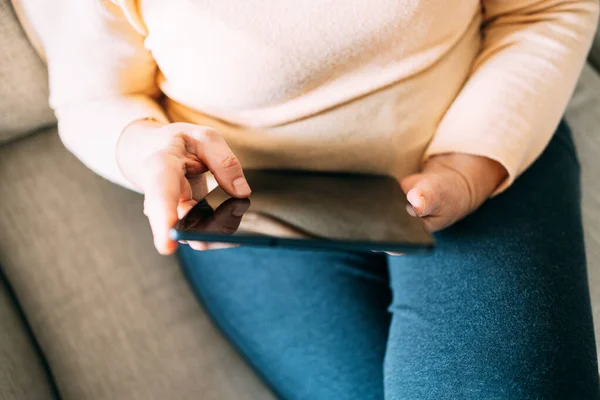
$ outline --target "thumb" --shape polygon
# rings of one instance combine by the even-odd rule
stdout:
[[[433,215],[437,212],[441,205],[439,185],[435,176],[431,173],[420,173],[408,176],[402,180],[401,185],[406,195],[408,201],[410,205],[407,209],[410,215],[422,217]]]
[[[145,193],[144,208],[144,212],[148,218],[153,234],[155,246],[160,254],[167,255],[173,253],[178,245],[168,236],[169,229],[177,222],[178,218],[177,210],[179,201],[182,193],[181,182],[181,175],[183,170],[180,165],[173,165],[162,157],[156,157],[152,163],[147,164],[146,172],[147,176],[144,182],[143,188]]]

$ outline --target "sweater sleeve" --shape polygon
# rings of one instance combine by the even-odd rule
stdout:
[[[598,0],[482,0],[484,19],[482,27],[483,40],[481,50],[475,61],[471,75],[461,91],[439,124],[437,131],[425,154],[425,159],[437,154],[457,152],[484,156],[500,162],[508,172],[508,177],[495,192],[501,192],[539,156],[548,143],[564,112],[583,66],[593,38],[598,17]]]
[[[144,118],[153,118],[167,123],[165,115],[156,100],[160,94],[155,78],[157,67],[150,53],[144,47],[145,28],[135,9],[133,1],[123,0],[61,0],[49,2],[30,0],[25,11],[41,43],[48,64],[50,88],[50,104],[57,115],[59,134],[65,146],[89,168],[109,180],[132,189],[131,184],[122,176],[115,158],[116,143],[122,130],[133,121]]]

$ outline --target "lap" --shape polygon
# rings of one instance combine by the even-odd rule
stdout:
[[[437,247],[436,252],[424,257],[408,257],[391,259],[390,274],[394,297],[390,310],[394,313],[386,362],[386,386],[390,399],[419,398],[480,398],[497,399],[558,398],[595,398],[598,389],[596,360],[579,205],[579,170],[567,127],[562,125],[539,160],[518,179],[508,191],[489,201],[471,216],[436,235]]]
[[[384,258],[378,255],[242,248],[231,250],[196,253],[184,247],[180,253],[188,278],[219,326],[273,387],[285,398],[341,398],[382,399],[381,381],[385,381],[386,399],[455,398],[556,398],[565,393],[584,399],[597,395],[597,371],[579,206],[579,170],[567,127],[562,125],[543,155],[509,190],[493,199],[464,220],[436,235],[437,247],[431,255]]]
[[[390,315],[385,311],[390,301],[385,256],[373,254],[366,255],[334,252],[315,252],[241,247],[234,249],[198,252],[182,246],[179,255],[190,282],[219,327],[279,395],[287,399],[383,399],[383,376],[382,367]]]

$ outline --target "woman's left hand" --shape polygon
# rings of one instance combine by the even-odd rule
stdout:
[[[412,207],[408,206],[407,211],[413,216],[421,217],[429,231],[436,231],[449,226],[471,213],[483,203],[507,176],[507,170],[499,163],[489,158],[467,154],[454,153],[434,156],[427,161],[422,172],[405,177],[400,183]]]

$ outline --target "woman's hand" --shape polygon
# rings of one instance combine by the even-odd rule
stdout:
[[[231,197],[244,198],[250,196],[251,190],[244,176],[240,163],[222,137],[213,129],[186,123],[174,123],[165,125],[149,120],[141,120],[132,124],[125,129],[120,138],[117,147],[117,160],[124,176],[145,193],[144,211],[150,222],[156,249],[162,254],[172,254],[178,244],[169,238],[168,230],[196,204],[195,198],[203,197],[207,191],[206,182],[201,175],[210,170],[219,184]]]
[[[413,216],[421,217],[429,231],[436,231],[444,228],[463,218],[476,209],[483,203],[507,176],[507,171],[501,164],[488,158],[474,155],[453,153],[434,156],[427,161],[422,172],[405,177],[400,183],[411,205],[407,207],[407,211]]]

